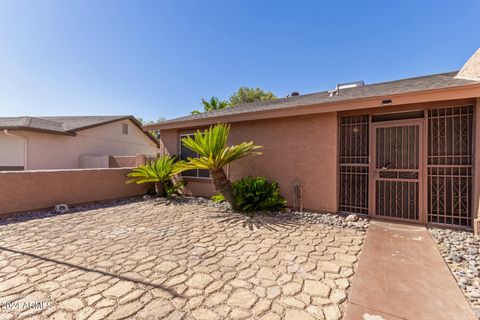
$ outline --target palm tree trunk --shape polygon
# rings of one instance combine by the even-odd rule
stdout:
[[[211,170],[211,175],[213,180],[214,186],[216,191],[222,194],[227,202],[231,205],[233,209],[237,210],[238,208],[233,196],[233,189],[231,183],[228,179],[223,168],[219,168],[221,169],[217,169]]]
[[[165,193],[165,192],[164,188],[163,183],[159,182],[156,182],[155,185],[156,197],[163,197]]]

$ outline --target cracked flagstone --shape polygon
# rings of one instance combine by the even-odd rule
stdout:
[[[248,228],[248,217],[215,208],[190,204],[168,205],[160,203],[136,201],[126,204],[109,206],[62,215],[42,216],[30,220],[10,219],[8,223],[0,223],[0,303],[10,303],[11,308],[1,310],[0,318],[11,319],[23,318],[88,319],[266,319],[341,319],[366,231],[349,228],[339,228],[318,223],[270,219],[267,225]],[[28,307],[28,303],[45,303],[41,308]],[[13,303],[23,302],[22,307]]]

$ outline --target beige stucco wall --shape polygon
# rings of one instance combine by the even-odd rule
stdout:
[[[148,138],[144,133],[129,120],[124,120],[84,130],[78,131],[76,136],[69,136],[23,131],[12,131],[15,135],[20,135],[27,138],[27,170],[50,169],[71,169],[79,168],[80,164],[80,156],[85,155],[94,155],[98,156],[107,155],[119,155],[123,156],[140,154],[155,155],[157,147],[154,142]],[[19,154],[19,149],[16,144],[15,147],[11,146],[7,146],[0,154],[0,166],[12,156],[16,159],[23,158],[23,154]],[[129,123],[129,131],[128,135],[122,133],[122,123]],[[0,137],[5,138],[4,134],[0,132]]]
[[[24,139],[16,137],[8,136],[2,131],[0,129],[0,167],[5,166],[24,166],[24,161],[25,143]]]
[[[126,176],[130,169],[85,169],[63,170],[22,171],[12,172],[0,172],[0,216],[13,213],[52,207],[58,204],[65,203],[71,205],[106,200],[123,198],[145,194],[150,185],[125,184]]]
[[[249,175],[256,176],[265,176],[278,182],[282,192],[289,204],[293,205],[294,183],[298,182],[303,188],[304,194],[304,208],[333,212],[337,210],[337,113],[332,113],[245,122],[232,124],[229,143],[235,144],[244,141],[254,141],[255,144],[263,146],[263,155],[248,157],[233,163],[230,167],[230,176],[233,181]],[[162,148],[170,154],[178,154],[179,143],[178,138],[179,132],[175,130],[161,131]],[[214,192],[210,181],[197,179],[193,180],[188,179],[189,189],[193,194],[211,196]]]

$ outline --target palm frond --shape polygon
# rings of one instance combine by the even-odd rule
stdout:
[[[175,174],[173,170],[175,162],[175,158],[170,156],[164,156],[155,160],[148,162],[144,165],[138,167],[131,170],[127,177],[132,178],[125,183],[137,183],[137,184],[153,182],[160,182],[162,183],[168,180]]]
[[[209,128],[202,132],[198,130],[192,135],[184,137],[182,140],[184,146],[199,154],[199,158],[188,158],[184,161],[177,163],[175,171],[179,172],[192,169],[207,169],[212,170],[221,168],[234,161],[252,155],[259,155],[262,153],[256,150],[262,148],[253,144],[253,142],[244,142],[237,145],[227,146],[227,141],[230,130],[230,126],[225,124],[218,124]]]

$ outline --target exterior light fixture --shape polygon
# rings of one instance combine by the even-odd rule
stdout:
[[[393,101],[392,103],[392,99],[386,99],[382,101],[381,105],[384,106],[392,105]]]

